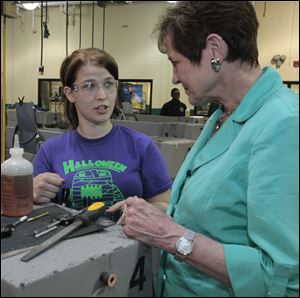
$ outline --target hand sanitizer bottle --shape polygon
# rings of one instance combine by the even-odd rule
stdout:
[[[33,208],[33,168],[32,163],[22,157],[25,149],[19,147],[19,141],[17,133],[14,137],[14,147],[10,149],[11,158],[8,159],[1,164],[1,211],[3,215],[9,216],[18,217],[30,214]]]

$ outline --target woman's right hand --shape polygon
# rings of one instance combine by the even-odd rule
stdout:
[[[55,173],[45,172],[47,173],[44,173],[40,174],[33,178],[33,199],[34,203],[38,204],[49,203],[56,195],[59,191],[61,186],[64,181],[62,177]]]
[[[127,208],[125,201],[125,200],[121,201],[120,201],[115,204],[107,209],[106,212],[108,213],[112,213],[120,210],[122,213],[122,215],[117,222],[117,224],[123,224],[123,222],[126,216],[126,212]]]

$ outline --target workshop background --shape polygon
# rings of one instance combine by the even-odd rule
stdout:
[[[103,7],[98,6],[110,1],[82,1],[81,36],[81,44],[79,38],[80,21],[79,14],[80,10],[79,1],[68,1],[68,36],[66,36],[66,1],[42,1],[48,4],[47,21],[45,16],[46,12],[44,7],[44,18],[50,34],[49,38],[43,38],[43,61],[41,65],[41,8],[30,11],[20,8],[11,12],[9,16],[1,19],[1,96],[7,104],[15,103],[18,97],[25,96],[26,100],[38,104],[38,78],[59,78],[59,67],[66,54],[66,46],[68,54],[79,47],[83,48],[92,46],[104,49],[113,55],[119,65],[120,73],[120,79],[153,79],[152,109],[154,114],[170,96],[170,90],[174,87],[171,81],[172,69],[167,57],[158,51],[156,40],[151,37],[151,32],[161,13],[172,4],[165,1],[114,1],[118,3],[109,3]],[[258,34],[259,60],[262,67],[268,65],[277,66],[272,59],[275,55],[286,56],[286,60],[278,69],[284,81],[299,81],[299,38],[299,1],[253,1],[256,9],[260,25]],[[181,99],[191,109],[192,109],[183,90],[180,85]],[[2,1],[3,5],[11,3],[25,1]],[[39,66],[45,66],[43,74],[39,73]]]
[[[161,107],[169,98],[172,87],[172,66],[167,57],[158,51],[156,40],[150,35],[161,13],[172,4],[165,1],[47,1],[37,2],[40,6],[30,11],[22,6],[31,1],[1,1],[1,161],[7,159],[17,131],[20,136],[30,126],[33,137],[24,145],[25,149],[24,157],[32,162],[41,142],[65,132],[61,115],[59,69],[64,58],[78,48],[98,47],[112,54],[119,65],[120,79],[126,81],[139,81],[150,101],[148,113],[142,114],[126,113],[124,104],[120,117],[112,120],[114,123],[138,130],[152,137],[165,160],[170,177],[174,179],[183,161],[199,135],[208,117],[207,106],[198,110],[190,105],[182,86],[177,86],[181,92],[181,99],[188,107],[186,117],[176,117],[158,116]],[[97,237],[78,237],[50,249],[43,257],[28,263],[20,262],[20,249],[28,249],[21,240],[22,247],[14,247],[12,252],[7,250],[1,252],[1,296],[37,297],[43,296],[144,297],[151,297],[155,290],[158,266],[158,251],[126,237],[119,225],[107,225]],[[252,1],[255,7],[260,25],[258,34],[259,60],[261,67],[271,66],[277,69],[286,85],[299,93],[299,1]],[[32,225],[28,235],[32,236],[38,227],[46,226],[50,216],[41,221],[35,222],[37,226]],[[102,276],[116,276],[117,285],[107,286]],[[23,234],[19,226],[13,236]],[[57,215],[50,210],[46,210],[52,217],[57,219]],[[37,215],[45,211],[36,208]],[[65,214],[65,209],[56,212]],[[24,104],[18,104],[19,100],[24,100]],[[15,220],[11,220],[8,224],[15,224]],[[56,256],[63,255],[63,259]]]

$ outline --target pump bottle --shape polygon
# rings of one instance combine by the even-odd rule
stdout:
[[[7,216],[18,217],[30,214],[33,208],[33,167],[31,163],[27,160],[23,158],[24,149],[19,147],[19,142],[18,135],[15,135],[14,140],[14,147],[10,149],[11,158],[8,159],[1,164],[1,210],[2,214]]]

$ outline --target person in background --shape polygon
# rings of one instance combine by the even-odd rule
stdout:
[[[180,1],[163,15],[156,28],[159,48],[162,53],[166,53],[173,66],[173,84],[182,84],[192,106],[208,99],[218,100],[222,105],[209,119],[181,167],[172,186],[170,203],[166,214],[158,211],[145,201],[132,197],[126,200],[126,214],[122,220],[124,232],[130,237],[162,249],[160,262],[159,287],[158,295],[169,297],[181,296],[188,297],[299,297],[299,96],[284,86],[278,72],[271,67],[260,68],[258,60],[257,37],[258,23],[253,4],[249,1]]]
[[[171,91],[171,95],[172,99],[164,104],[161,110],[160,115],[163,116],[185,116],[185,112],[187,108],[185,104],[184,103],[180,101],[180,90],[177,88],[173,88]]]
[[[75,51],[63,61],[60,71],[60,76],[62,82],[66,116],[71,125],[71,129],[63,134],[47,140],[41,145],[34,162],[33,194],[35,204],[52,202],[65,204],[68,208],[81,209],[96,201],[104,201],[107,208],[115,204],[121,208],[126,198],[130,196],[144,197],[148,202],[164,210],[169,199],[169,191],[172,182],[169,176],[161,154],[151,138],[139,132],[121,126],[113,125],[110,119],[114,109],[116,101],[118,84],[118,67],[113,57],[104,51],[94,48],[89,48]],[[107,213],[108,218],[115,215]],[[117,220],[118,215],[112,219]]]

